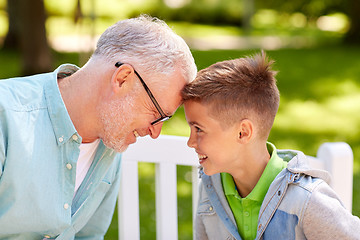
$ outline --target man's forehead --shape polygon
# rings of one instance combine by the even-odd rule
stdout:
[[[162,92],[163,92],[160,99],[161,103],[160,104],[163,109],[164,113],[168,115],[173,115],[178,107],[181,105],[182,101],[181,95],[180,92],[182,88],[174,88],[173,84],[172,86],[168,88],[164,88]]]

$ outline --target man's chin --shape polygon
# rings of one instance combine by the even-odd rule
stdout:
[[[124,144],[117,146],[112,149],[119,153],[121,153],[127,150],[127,149],[130,144]]]
[[[125,152],[127,150],[128,146],[123,146],[123,147],[116,149],[118,148],[114,148],[113,150],[119,153]]]
[[[120,153],[124,152],[127,148],[128,148],[129,144],[119,143],[120,144],[108,143],[104,142],[104,145],[109,148],[112,149],[117,152]]]

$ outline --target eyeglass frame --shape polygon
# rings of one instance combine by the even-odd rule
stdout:
[[[169,116],[164,113],[157,101],[148,87],[145,82],[139,74],[135,69],[133,66],[134,72],[137,76],[142,84],[150,99],[154,105],[161,117],[151,122],[151,125],[155,125],[168,120],[172,117],[171,115]],[[118,68],[125,63],[120,62],[116,62],[114,66]]]

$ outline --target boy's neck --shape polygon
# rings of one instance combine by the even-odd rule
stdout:
[[[251,147],[249,146],[247,147],[247,151],[243,152],[242,157],[242,161],[246,161],[247,164],[243,166],[241,170],[236,172],[232,175],[240,196],[244,198],[254,189],[256,185],[264,171],[265,168],[271,157],[267,149],[266,142],[263,144]]]

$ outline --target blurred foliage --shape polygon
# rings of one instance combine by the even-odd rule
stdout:
[[[244,13],[243,0],[135,0],[107,0],[105,5],[101,0],[80,0],[81,5],[82,17],[75,22],[76,4],[77,0],[66,0],[62,1],[44,0],[48,16],[46,27],[50,43],[54,44],[54,38],[61,36],[90,36],[94,38],[100,34],[109,26],[119,20],[130,17],[137,16],[143,12],[163,19],[176,29],[178,33],[187,39],[197,37],[204,38],[208,36],[222,35],[241,36],[245,34],[241,26]],[[346,8],[332,7],[341,3],[336,0],[330,0],[329,4],[324,4],[322,0],[309,1],[301,0],[295,0],[294,3],[275,0],[267,1],[263,0],[255,1],[256,9],[251,19],[252,27],[251,36],[285,36],[292,37],[291,41],[306,41],[318,44],[340,43],[350,27],[351,19],[341,11]],[[0,0],[0,38],[5,35],[8,23],[5,8],[7,0]],[[304,47],[302,42],[298,46]],[[305,10],[311,7],[311,11]],[[297,39],[293,37],[303,37]]]
[[[78,21],[87,23],[95,18],[112,23],[120,19],[138,16],[140,14],[145,13],[158,17],[167,21],[178,21],[202,24],[225,25],[242,26],[243,17],[247,9],[244,9],[244,0],[140,0],[107,0],[105,5],[103,1],[97,0],[80,0],[81,6],[82,18]],[[287,25],[293,27],[302,27],[316,25],[319,17],[324,16],[335,17],[339,14],[342,14],[340,21],[344,21],[342,30],[346,32],[350,20],[347,16],[350,0],[315,0],[311,1],[303,0],[297,0],[284,2],[280,0],[254,0],[255,8],[254,15],[252,21],[255,29],[259,21],[266,24],[268,28],[278,25]],[[49,0],[44,0],[48,17],[56,19],[62,18],[66,18],[75,22],[75,16],[77,0],[65,0],[61,1]],[[0,25],[6,16],[6,0],[0,0]],[[63,25],[56,25],[61,28]]]
[[[330,14],[336,12],[347,12],[349,0],[310,0],[312,1],[304,0],[294,0],[290,1],[274,0],[258,0],[256,1],[258,9],[259,8],[275,9],[279,11],[291,13],[296,12],[300,12],[310,17],[318,17],[324,15]]]
[[[224,1],[216,0],[197,0],[195,1],[188,1],[184,6],[178,7],[172,7],[171,2],[183,2],[181,1],[160,1],[156,4],[152,5],[152,7],[147,9],[147,12],[151,15],[156,16],[167,21],[182,21],[196,23],[202,23],[220,25],[225,25],[223,24],[241,26],[243,11],[242,5],[242,1],[234,0],[228,0]],[[135,16],[139,15],[143,11],[140,9],[134,9],[130,16]]]

